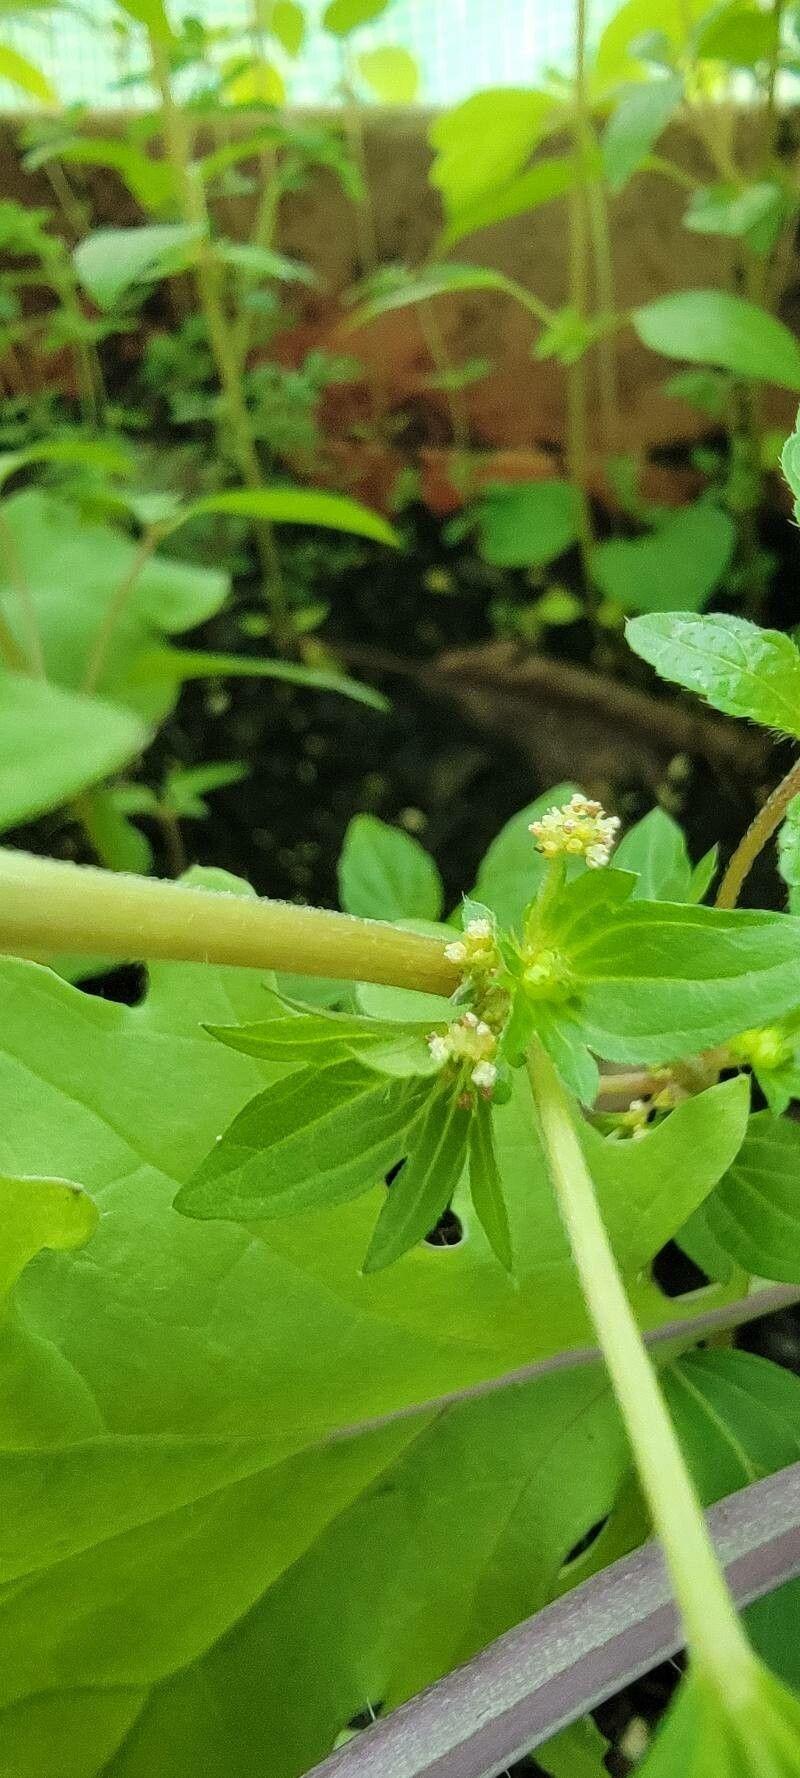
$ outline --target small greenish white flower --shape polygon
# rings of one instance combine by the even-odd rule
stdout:
[[[548,810],[542,818],[530,824],[529,831],[533,834],[538,850],[548,859],[563,855],[584,857],[589,868],[597,868],[608,863],[620,823],[618,817],[607,815],[598,801],[588,799],[581,793],[575,793],[568,803]]]
[[[445,948],[445,957],[469,974],[485,974],[497,967],[499,958],[491,920],[482,917],[470,920],[465,927],[463,937],[448,944]]]
[[[491,1097],[497,1078],[497,1067],[494,1060],[497,1050],[497,1038],[488,1023],[471,1010],[451,1023],[445,1033],[431,1033],[427,1040],[432,1059],[437,1066],[469,1066],[469,1077],[473,1085],[486,1097]]]

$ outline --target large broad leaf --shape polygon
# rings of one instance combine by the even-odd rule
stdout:
[[[702,1217],[714,1240],[744,1268],[762,1276],[790,1282],[800,1281],[800,1127],[790,1119],[776,1118],[768,1111],[752,1116],[743,1146],[729,1172],[703,1207]]]
[[[199,230],[190,224],[166,224],[150,224],[135,228],[98,230],[82,239],[73,255],[76,273],[83,287],[100,309],[111,310],[132,291],[186,269],[195,261],[201,237]]]
[[[789,635],[763,628],[730,614],[696,617],[675,611],[639,617],[626,624],[626,636],[631,647],[654,667],[661,677],[695,692],[719,710],[731,715],[750,718],[766,727],[800,736],[800,653]]]
[[[132,712],[98,699],[90,699],[28,675],[0,673],[0,829],[7,829],[68,801],[80,792],[122,768],[144,750],[150,738],[147,728]]]
[[[157,555],[141,567],[120,601],[136,560],[136,545],[124,533],[107,524],[83,521],[74,506],[47,492],[31,489],[11,497],[4,505],[5,519],[16,545],[17,569],[13,579],[4,561],[0,583],[0,600],[9,628],[23,650],[27,642],[26,615],[16,590],[19,573],[25,579],[38,620],[48,678],[76,692],[84,682],[111,613],[116,613],[95,688],[105,697],[153,719],[161,718],[174,703],[177,691],[176,677],[136,678],[140,656],[168,636],[193,627],[218,611],[227,596],[229,583],[226,574]]]
[[[666,356],[719,367],[743,378],[767,381],[794,391],[800,390],[800,346],[790,330],[768,312],[741,297],[720,290],[678,291],[633,311],[632,322],[643,344]]]
[[[485,560],[494,566],[505,567],[541,566],[554,560],[572,546],[578,535],[578,506],[574,490],[567,482],[550,480],[503,487],[494,487],[483,494],[475,509],[479,529],[480,551]]]
[[[755,1007],[762,1022],[777,1018],[800,1007],[800,922],[794,916],[653,903],[623,899],[632,882],[619,871],[606,871],[606,883],[598,882],[599,873],[587,873],[570,887],[554,915],[546,936],[568,969],[571,996],[566,1011],[579,1018],[589,1049],[613,1061],[662,1063],[727,1040],[751,1024]]]
[[[711,504],[701,502],[686,508],[667,518],[651,535],[638,539],[614,539],[598,544],[592,553],[592,572],[603,593],[626,612],[674,611],[677,604],[689,611],[697,611],[707,602],[729,565],[736,540],[735,528],[730,516]]]
[[[435,862],[415,838],[371,815],[358,815],[348,825],[338,869],[341,906],[346,912],[363,917],[386,920],[418,919],[436,921],[442,912],[443,890]]]
[[[297,1777],[324,1756],[348,1721],[371,1705],[389,1708],[553,1596],[568,1552],[612,1509],[628,1464],[627,1447],[600,1372],[589,1369],[436,1411],[417,1405],[588,1334],[558,1217],[530,1127],[527,1091],[497,1114],[517,1273],[512,1283],[492,1255],[466,1200],[458,1209],[468,1237],[453,1249],[420,1248],[369,1279],[357,1273],[385,1187],[358,1201],[271,1225],[266,1240],[231,1224],[193,1222],[174,1213],[173,1196],[247,1101],[269,1082],[268,1065],[217,1045],[200,1026],[263,1017],[265,992],[256,973],[161,965],[141,1006],[131,1009],[83,995],[32,964],[2,965],[0,1168],[83,1182],[102,1212],[90,1245],[77,1254],[43,1252],[23,1274],[0,1337],[0,1516],[7,1531],[0,1560],[0,1739],[19,1778],[149,1778],[169,1760],[169,1778]],[[640,1199],[626,1177],[615,1213],[631,1264],[648,1264],[644,1232],[661,1244],[732,1159],[731,1085],[692,1101],[692,1117],[718,1129],[714,1164],[686,1183],[700,1145],[697,1121],[678,1144],[683,1109],[636,1145]],[[660,1294],[631,1277],[630,1292],[644,1322],[664,1317]],[[409,1416],[370,1431],[353,1428],[401,1407]],[[672,1126],[673,1164],[668,1170],[662,1145]],[[603,1184],[604,1214],[615,1214]]]
[[[557,100],[548,92],[525,88],[494,88],[478,92],[434,120],[429,137],[436,154],[430,181],[440,190],[447,215],[451,219],[488,194],[495,193],[520,173],[557,113]],[[481,140],[481,154],[475,154],[475,140]]]
[[[637,81],[625,88],[617,101],[604,131],[602,142],[603,167],[610,189],[617,194],[622,190],[631,176],[646,158],[681,102],[684,84],[678,75],[664,78],[648,82]]]

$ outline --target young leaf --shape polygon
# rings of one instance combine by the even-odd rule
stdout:
[[[791,390],[800,390],[800,347],[786,326],[766,311],[743,298],[722,290],[677,291],[633,311],[632,321],[640,340],[654,351],[691,362],[719,366],[737,376],[770,382]]]
[[[267,13],[268,28],[287,54],[293,58],[299,55],[304,43],[306,28],[306,21],[303,7],[294,0],[274,0]]]
[[[438,239],[438,251],[448,252],[460,241],[478,230],[529,212],[564,195],[582,181],[582,164],[575,154],[540,156],[532,167],[496,189],[483,193],[452,213]],[[587,164],[591,171],[596,171],[590,156]]]
[[[779,31],[779,18],[773,11],[766,11],[752,0],[729,0],[723,4],[712,8],[705,20],[701,22],[696,35],[697,54],[704,59],[726,62],[734,67],[753,68],[761,61],[768,61],[775,49]]]
[[[98,783],[131,762],[149,743],[149,730],[133,713],[101,700],[66,691],[45,680],[4,671],[0,673],[0,829],[9,828],[65,803],[92,784]]]
[[[494,1146],[491,1108],[485,1101],[478,1099],[470,1124],[469,1135],[469,1188],[473,1207],[491,1247],[501,1265],[509,1272],[514,1268],[508,1219]]]
[[[713,1239],[747,1271],[781,1281],[800,1282],[800,1198],[797,1191],[800,1172],[800,1127],[789,1119],[774,1117],[768,1110],[751,1117],[744,1143],[729,1171],[705,1205],[702,1214]]]
[[[763,629],[747,620],[723,613],[698,618],[677,611],[632,619],[626,626],[626,637],[633,650],[652,665],[660,676],[700,695],[714,707],[730,715],[744,717],[781,732],[800,736],[800,652],[786,633]]]
[[[83,1246],[94,1231],[98,1218],[97,1208],[92,1199],[78,1186],[62,1179],[33,1177],[12,1177],[5,1173],[0,1175],[0,1307],[27,1263],[43,1249],[70,1250]]]
[[[476,291],[493,291],[517,301],[530,309],[530,298],[524,287],[499,272],[486,267],[450,263],[431,265],[418,273],[395,272],[381,277],[379,282],[363,296],[359,295],[347,324],[349,330],[362,326],[382,315],[438,297]]]
[[[705,604],[729,567],[737,535],[730,515],[704,501],[671,514],[651,535],[637,539],[613,539],[596,545],[592,555],[592,572],[605,596],[627,612],[672,611],[679,597],[682,610],[696,611]]]
[[[683,219],[684,226],[693,232],[746,239],[753,251],[761,254],[768,253],[774,245],[786,216],[786,202],[782,188],[773,182],[763,181],[742,188],[735,186],[718,186],[702,188],[693,194]]]
[[[420,76],[418,63],[408,50],[401,47],[388,46],[363,52],[357,57],[357,66],[360,74],[380,100],[387,104],[410,105],[416,100]]]
[[[649,154],[681,102],[683,90],[682,79],[675,74],[648,82],[637,81],[624,88],[607,123],[602,140],[602,156],[605,175],[612,192],[619,193]]]
[[[578,509],[574,491],[568,483],[556,480],[489,488],[476,504],[475,509],[479,529],[480,551],[484,559],[493,566],[505,567],[542,566],[554,560],[572,546],[578,535]]]
[[[600,36],[595,63],[595,77],[600,86],[615,85],[623,80],[641,80],[644,73],[643,58],[636,52],[645,34],[657,32],[665,39],[667,58],[683,50],[689,40],[694,22],[708,11],[708,0],[626,0],[613,13]]]
[[[323,28],[335,35],[345,36],[355,29],[376,19],[386,10],[391,0],[330,0],[322,15]]]
[[[256,490],[232,489],[202,497],[184,508],[170,529],[207,515],[219,513],[275,523],[318,526],[367,538],[398,549],[400,540],[395,530],[377,513],[347,496],[302,487],[276,486]]]
[[[350,1058],[321,1068],[315,1065],[294,1073],[257,1096],[239,1115],[176,1198],[175,1207],[183,1216],[252,1222],[279,1218],[315,1207],[342,1203],[371,1189],[403,1155],[405,1141],[430,1092],[430,1083],[398,1081],[393,1083]]]
[[[611,1745],[600,1732],[590,1716],[570,1726],[536,1749],[536,1762],[550,1778],[607,1778],[608,1768],[606,1760]]]
[[[244,1025],[208,1026],[210,1033],[231,1048],[258,1058],[294,1065],[325,1065],[330,1061],[357,1057],[367,1065],[385,1073],[430,1075],[435,1069],[426,1040],[431,1028],[431,1021],[392,1024],[352,1014],[323,1010],[311,1013],[276,996],[273,1017]]]
[[[570,783],[563,783],[545,793],[509,820],[494,839],[481,862],[472,894],[475,900],[484,904],[496,915],[502,927],[517,928],[521,922],[522,916],[535,894],[545,869],[544,859],[536,849],[529,829],[532,822],[541,817],[551,806],[566,803],[578,788]]]
[[[358,815],[351,820],[346,833],[338,870],[341,905],[346,912],[363,917],[393,921],[404,919],[439,920],[443,904],[443,889],[437,868],[433,860],[415,838],[371,815]]]
[[[75,249],[73,256],[77,276],[89,296],[103,310],[111,310],[136,286],[153,282],[186,269],[193,263],[200,238],[199,230],[189,224],[153,224],[137,228],[102,229],[86,236]]]
[[[778,863],[780,874],[789,889],[788,901],[789,911],[795,914],[800,911],[800,795],[792,799],[778,833]]]
[[[551,92],[521,87],[488,89],[476,93],[436,118],[430,128],[430,141],[436,155],[430,176],[432,184],[441,191],[447,217],[452,219],[480,199],[500,191],[521,172],[558,111],[558,102]],[[475,141],[481,141],[482,153],[475,154]]]
[[[421,1120],[412,1130],[409,1156],[390,1187],[366,1254],[363,1269],[365,1273],[379,1271],[390,1265],[431,1232],[453,1195],[467,1160],[471,1111],[460,1106],[456,1097],[448,1091],[432,1090],[428,1085],[426,1109]]]
[[[376,711],[384,712],[390,707],[385,697],[373,688],[336,671],[251,655],[237,655],[191,649],[160,648],[143,651],[131,666],[128,676],[118,690],[135,698],[138,691],[156,694],[168,686],[172,688],[172,696],[180,683],[211,678],[263,678],[343,695]]]
[[[637,873],[637,882],[632,892],[632,899],[651,901],[688,902],[699,898],[692,894],[692,868],[681,828],[662,808],[655,808],[626,833],[613,855],[616,868]]]

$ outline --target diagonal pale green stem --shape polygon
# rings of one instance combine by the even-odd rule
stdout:
[[[406,987],[448,996],[457,986],[460,972],[443,954],[448,939],[405,932],[390,925],[314,908],[211,891],[202,888],[97,869],[0,849],[0,952],[26,956],[68,952],[121,959],[205,962]]]
[[[529,1051],[528,1071],[550,1174],[585,1299],[609,1373],[657,1533],[661,1539],[691,1651],[707,1675],[729,1698],[749,1695],[755,1661],[731,1599],[708,1534],[703,1513],[615,1261],[574,1124],[566,1091],[538,1038]]]

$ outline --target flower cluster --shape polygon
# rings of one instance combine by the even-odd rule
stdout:
[[[778,1026],[747,1029],[729,1042],[729,1048],[733,1058],[756,1068],[766,1070],[778,1068],[790,1059],[792,1051],[791,1044]]]
[[[618,817],[605,815],[600,802],[587,799],[582,793],[575,793],[567,804],[549,809],[541,819],[533,822],[528,830],[534,835],[537,848],[545,857],[550,858],[563,854],[585,857],[588,866],[594,868],[602,866],[608,862],[620,823]]]
[[[445,1033],[432,1033],[427,1040],[432,1059],[440,1067],[453,1064],[457,1066],[469,1065],[469,1080],[486,1099],[491,1098],[497,1078],[497,1066],[494,1059],[497,1051],[497,1038],[488,1023],[473,1012],[469,1011],[449,1025]]]
[[[500,961],[492,923],[488,918],[476,918],[470,920],[465,927],[463,937],[448,944],[445,948],[444,955],[450,961],[456,964],[467,974],[474,976],[484,976],[495,970]]]

